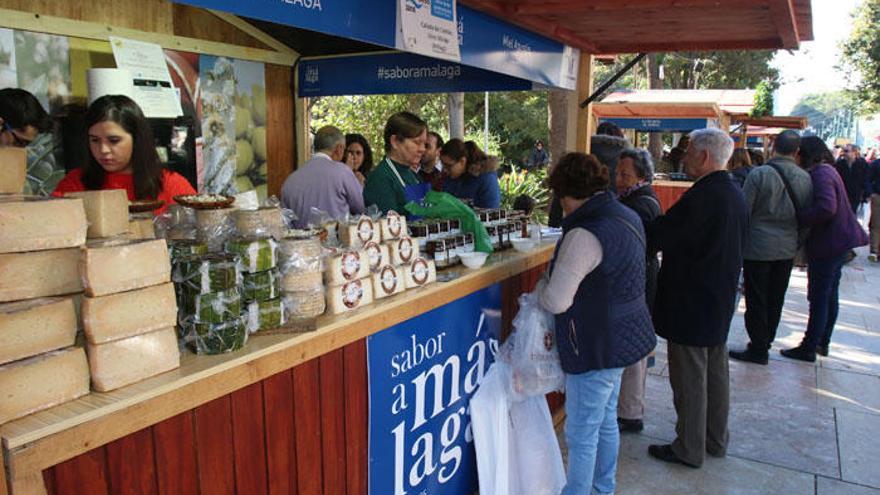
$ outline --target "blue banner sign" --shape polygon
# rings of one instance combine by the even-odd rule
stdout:
[[[367,340],[370,406],[369,443],[369,494],[374,495],[466,494],[475,492],[478,487],[473,437],[470,423],[469,402],[497,353],[501,310],[501,284],[496,284],[371,336]]]
[[[300,63],[298,96],[304,97],[377,94],[399,94],[420,93],[529,90],[534,86],[528,81],[460,64],[407,53],[391,53],[387,54],[337,57],[307,60]]]
[[[631,129],[644,132],[685,132],[710,127],[715,127],[713,119],[686,118],[601,118],[598,123],[607,122],[611,122],[623,129]]]

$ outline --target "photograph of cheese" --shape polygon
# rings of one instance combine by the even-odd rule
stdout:
[[[69,42],[67,37],[27,31],[20,31],[16,30],[14,35],[15,43],[17,74],[18,81],[17,86],[32,93],[50,114],[60,109],[70,101],[71,95],[71,77],[69,55]]]

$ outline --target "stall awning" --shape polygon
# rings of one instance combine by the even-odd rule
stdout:
[[[688,132],[692,130],[718,126],[718,121],[713,119],[687,118],[600,118],[598,123],[607,122],[613,123],[623,129],[629,129],[642,132]]]

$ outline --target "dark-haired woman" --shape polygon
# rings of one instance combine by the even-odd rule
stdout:
[[[811,206],[798,212],[798,221],[811,228],[806,243],[808,262],[808,286],[809,316],[806,332],[800,345],[794,348],[781,351],[782,356],[814,363],[817,353],[827,357],[831,337],[839,310],[838,291],[844,263],[850,250],[868,243],[868,237],[853,214],[844,183],[832,164],[833,157],[824,142],[819,137],[812,136],[801,139],[798,153],[801,167],[810,172],[813,185],[813,202]]]
[[[472,200],[475,207],[482,208],[499,208],[501,199],[500,188],[497,175],[498,163],[496,159],[487,155],[472,141],[465,142],[455,137],[443,145],[440,152],[440,159],[447,177],[444,183],[444,191],[458,197]]]
[[[360,134],[348,134],[345,136],[346,146],[342,161],[351,168],[359,182],[363,185],[366,179],[373,167],[373,157],[371,148],[368,142],[364,136]]]
[[[427,124],[417,116],[409,112],[400,112],[391,116],[386,124],[384,131],[384,147],[386,155],[367,178],[364,187],[364,202],[365,206],[376,205],[383,214],[392,209],[403,214],[406,202],[420,200],[430,189],[430,184],[422,184],[419,179],[412,170],[419,165],[426,148],[427,132]]]
[[[163,200],[166,204],[153,212],[160,215],[173,201],[175,195],[196,194],[195,190],[183,176],[164,168],[156,151],[152,132],[147,121],[138,105],[128,97],[119,95],[108,95],[95,100],[89,107],[85,119],[90,156],[81,168],[72,171],[64,177],[53,192],[53,196],[62,196],[66,193],[90,190],[115,189],[125,189],[130,200]]]
[[[566,376],[566,415],[565,436],[569,451],[569,463],[567,483],[561,494],[614,493],[619,443],[617,412],[618,395],[624,368],[640,361],[655,347],[656,340],[645,296],[646,259],[644,230],[639,215],[617,201],[610,189],[609,169],[590,154],[568,153],[559,160],[550,175],[550,187],[560,202],[564,216],[562,223],[563,237],[559,242],[549,271],[536,290],[540,305],[555,316],[555,333],[561,364]]]

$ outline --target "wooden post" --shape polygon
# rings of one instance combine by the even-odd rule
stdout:
[[[575,151],[589,153],[590,149],[590,137],[594,131],[594,122],[592,118],[592,103],[585,108],[578,107],[577,128]],[[580,57],[577,87],[577,97],[578,103],[582,102],[588,98],[592,93],[593,89],[593,62],[594,58],[592,54],[582,52]]]

